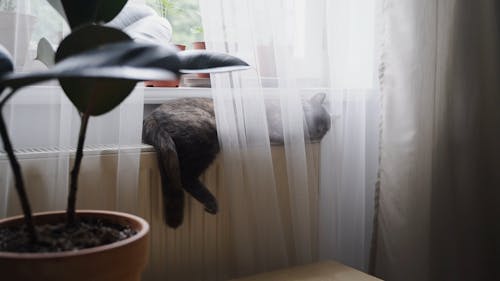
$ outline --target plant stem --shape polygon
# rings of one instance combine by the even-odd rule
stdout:
[[[16,157],[9,137],[8,132],[3,116],[2,111],[5,104],[12,96],[16,93],[17,89],[13,89],[0,103],[0,133],[6,153],[7,153],[11,168],[14,175],[15,181],[15,186],[22,208],[25,222],[30,239],[33,244],[37,241],[37,234],[35,230],[33,222],[32,217],[31,207],[28,199],[22,175],[22,170]]]
[[[74,165],[71,173],[71,177],[70,188],[68,198],[66,216],[67,214],[67,226],[73,226],[75,222],[76,198],[78,180],[78,176],[83,156],[83,150],[86,133],[88,122],[90,116],[87,112],[81,115],[81,123],[79,135],[78,143]]]

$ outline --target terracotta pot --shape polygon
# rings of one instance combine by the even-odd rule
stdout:
[[[179,87],[180,80],[178,79],[174,80],[157,80],[145,81],[144,84],[147,87]]]
[[[180,79],[176,79],[178,80],[164,80],[166,81],[161,80],[145,81],[144,84],[147,87],[179,87]],[[179,50],[183,51],[187,48],[186,47],[185,45],[175,45]]]
[[[204,41],[200,41],[198,42],[194,42],[192,43],[193,47],[193,49],[206,49],[206,46]]]
[[[205,50],[206,48],[205,42],[204,41],[200,41],[198,42],[194,42],[192,43],[193,49],[198,49]],[[200,73],[196,75],[201,78],[210,78],[210,75],[207,73]]]
[[[0,280],[47,281],[60,280],[83,281],[113,281],[117,280],[126,281],[137,281],[141,280],[141,274],[147,264],[149,248],[148,241],[149,226],[146,221],[136,216],[119,212],[103,211],[79,210],[76,216],[95,217],[100,217],[119,224],[128,225],[137,231],[136,235],[121,241],[102,246],[75,251],[70,251],[54,253],[22,253],[0,252]],[[37,213],[34,217],[35,225],[61,221],[65,219],[64,211]],[[7,226],[21,223],[23,218],[19,216],[0,220],[0,226]]]

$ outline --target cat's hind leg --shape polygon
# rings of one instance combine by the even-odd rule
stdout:
[[[187,179],[183,178],[183,186],[186,191],[198,201],[204,205],[205,211],[212,214],[216,214],[218,211],[218,206],[216,198],[213,196],[206,186],[201,183],[198,178],[192,179]]]

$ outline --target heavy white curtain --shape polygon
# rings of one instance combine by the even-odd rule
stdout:
[[[80,126],[80,118],[76,110],[59,87],[57,81],[42,85],[38,85],[22,89],[8,102],[3,112],[14,147],[18,152],[24,170],[27,183],[28,195],[32,202],[34,211],[65,209],[69,172],[72,167],[69,154],[76,148],[78,131]],[[116,173],[116,181],[111,188],[106,182],[95,182],[97,188],[117,190],[110,199],[102,193],[104,197],[87,200],[88,204],[77,206],[96,209],[107,208],[134,211],[136,198],[137,178],[139,169],[138,146],[141,142],[141,137],[143,110],[143,91],[137,88],[120,107],[102,116],[91,118],[87,132],[86,145],[97,151],[120,149],[117,165],[110,167],[102,167],[103,172]],[[55,47],[70,30],[60,15],[44,0],[23,0],[9,1],[1,0],[0,5],[0,43],[6,47],[13,57],[16,71],[27,72],[46,68],[43,64],[35,60],[38,40],[45,36]],[[13,179],[5,154],[0,153],[0,218],[21,213],[13,184]],[[82,163],[85,167],[85,156]]]
[[[232,259],[228,261],[233,277],[321,259],[335,259],[364,270],[367,266],[371,231],[373,192],[376,180],[378,128],[376,68],[375,22],[376,6],[373,0],[317,0],[313,1],[297,0],[200,0],[207,49],[231,53],[242,58],[252,66],[251,70],[230,74],[211,75],[218,130],[222,151],[225,182],[230,209],[228,213],[231,224]],[[332,127],[319,146],[304,140],[303,116],[301,99],[319,92],[327,93],[327,106],[332,118]],[[270,145],[264,105],[274,99],[279,101],[284,135],[284,144],[280,146]],[[281,149],[283,154],[274,152]]]
[[[499,280],[500,274],[498,265],[500,228],[500,148],[500,4],[494,0],[471,1],[467,0],[386,0],[384,6],[385,31],[382,75],[383,119],[380,198],[375,265],[375,273],[386,280]]]

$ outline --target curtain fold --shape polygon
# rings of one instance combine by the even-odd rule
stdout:
[[[499,183],[500,151],[498,147],[500,140],[500,84],[498,80],[500,69],[500,45],[499,10],[496,1],[468,1],[464,0],[436,1],[399,1],[385,0],[384,13],[386,29],[382,73],[383,120],[379,222],[376,261],[376,274],[387,280],[495,280],[500,277],[497,265],[500,225],[498,221],[500,197]]]
[[[252,66],[251,70],[229,74],[211,75],[219,139],[222,149],[225,184],[231,204],[228,214],[231,228],[231,254],[234,258],[230,265],[234,277],[291,265],[308,263],[322,259],[336,259],[360,269],[367,269],[373,210],[373,194],[378,161],[378,95],[375,83],[376,70],[375,25],[376,2],[363,0],[349,1],[310,1],[296,0],[292,1],[202,0],[200,4],[207,48],[232,54],[244,59]],[[320,144],[308,141],[310,131],[304,119],[303,103],[316,93],[326,92],[327,100],[325,106],[331,116],[331,128]],[[269,130],[273,130],[277,123],[283,133],[282,145],[271,144]],[[271,104],[276,105],[281,118],[278,122],[266,121],[270,113],[265,109]],[[270,153],[282,149],[283,153]]]

